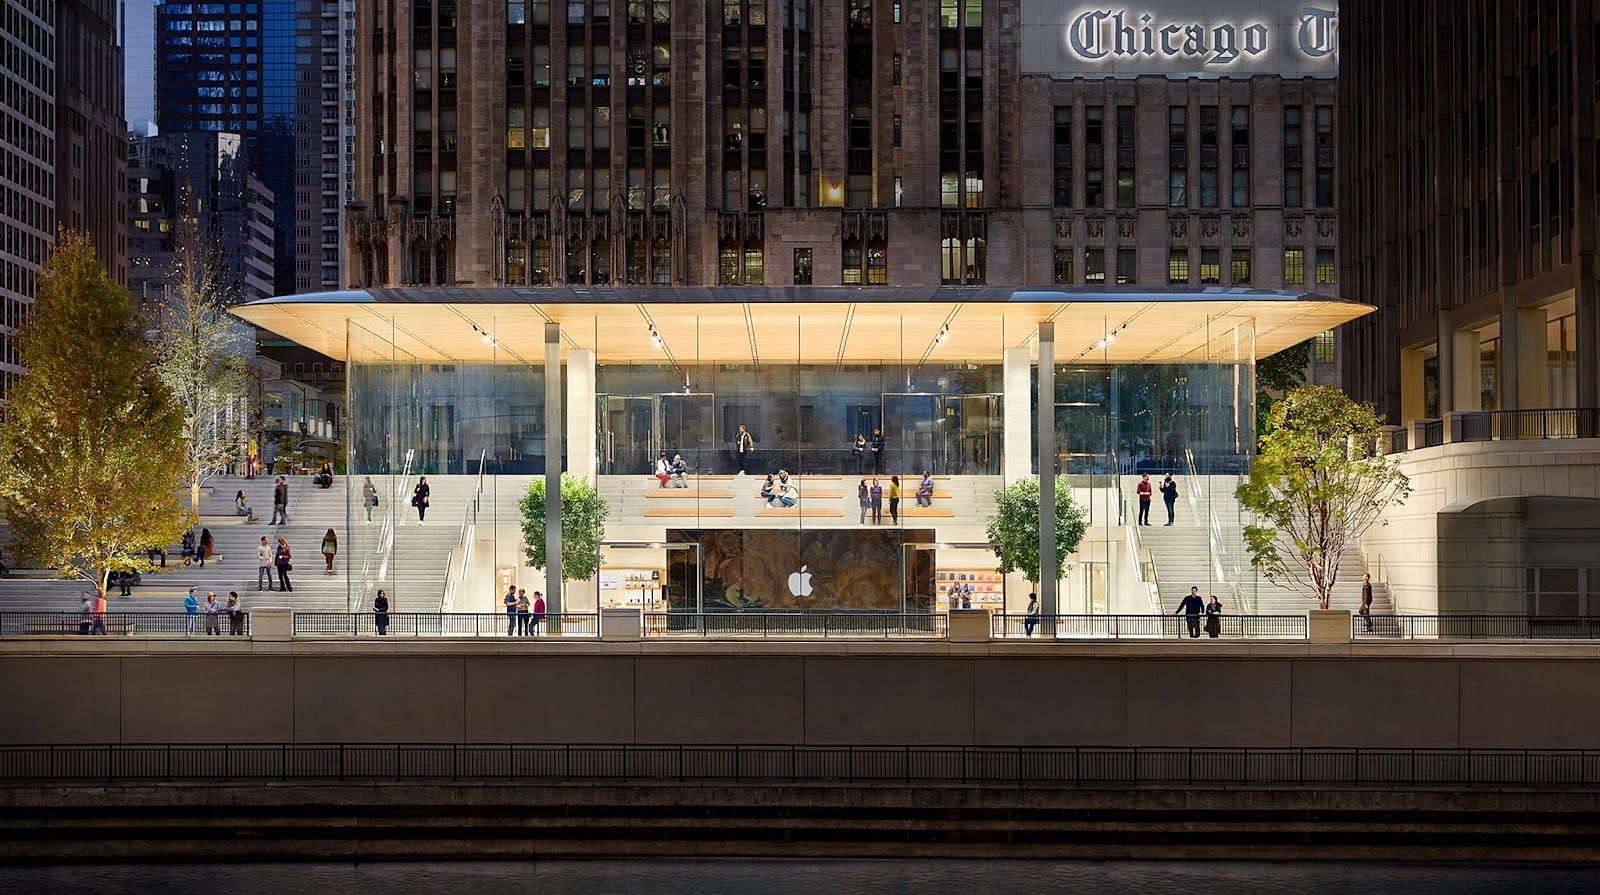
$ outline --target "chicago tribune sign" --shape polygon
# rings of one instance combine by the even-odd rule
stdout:
[[[1110,77],[1155,74],[1175,77],[1248,75],[1266,73],[1296,76],[1331,76],[1337,73],[1338,16],[1336,0],[1235,0],[1231,2],[1185,2],[1181,0],[1151,0],[1133,5],[1086,3],[1081,0],[1022,0],[1022,66],[1024,73],[1069,77]]]

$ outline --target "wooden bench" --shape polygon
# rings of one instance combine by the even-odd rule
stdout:
[[[726,499],[733,497],[733,491],[726,489],[666,488],[659,488],[646,491],[646,497],[652,499]]]
[[[842,518],[843,514],[842,509],[838,507],[820,506],[799,506],[795,507],[784,507],[760,508],[756,510],[755,515],[759,518],[789,518],[793,517],[808,518]]]
[[[903,518],[955,518],[955,512],[953,508],[936,506],[930,507],[905,506],[903,503],[899,511]]]
[[[668,506],[666,507],[646,507],[643,512],[644,517],[651,518],[732,517],[733,511],[728,507],[702,507]]]

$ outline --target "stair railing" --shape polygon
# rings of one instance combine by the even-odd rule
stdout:
[[[1197,517],[1205,519],[1211,562],[1217,581],[1228,595],[1235,612],[1248,615],[1252,610],[1248,592],[1244,586],[1245,576],[1240,557],[1231,548],[1213,503],[1205,498],[1207,486],[1199,474],[1192,449],[1186,447],[1183,452],[1185,473],[1188,479],[1188,490],[1190,507]]]
[[[408,449],[405,454],[400,474],[392,480],[393,484],[387,497],[389,501],[382,516],[376,546],[364,558],[361,571],[348,597],[349,612],[365,611],[369,597],[386,577],[395,539],[395,525],[400,506],[408,487],[415,456],[415,449]]]
[[[486,448],[480,452],[478,471],[474,490],[467,502],[457,540],[447,557],[445,568],[445,579],[441,597],[440,613],[450,613],[454,611],[454,601],[456,594],[468,575],[476,536],[476,528],[484,485],[486,458]]]

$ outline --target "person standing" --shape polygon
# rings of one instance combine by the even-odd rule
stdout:
[[[378,506],[378,496],[376,488],[369,475],[364,481],[362,489],[362,495],[366,524],[371,524],[373,509]]]
[[[199,602],[197,592],[197,587],[191,586],[188,591],[183,603],[186,617],[185,631],[186,635],[193,635],[195,631],[196,619],[199,608]]]
[[[373,601],[374,619],[377,632],[379,636],[386,636],[389,619],[389,602],[384,590],[379,588]]]
[[[1222,605],[1218,597],[1214,593],[1204,607],[1205,620],[1204,627],[1206,633],[1210,639],[1216,639],[1220,636],[1221,626]]]
[[[425,520],[425,515],[429,505],[431,488],[428,484],[425,476],[420,476],[411,500],[413,506],[417,509],[419,525],[424,524]]]
[[[898,513],[901,496],[900,480],[897,474],[890,477],[890,484],[888,490],[888,502],[892,525],[898,525]]]
[[[525,636],[528,632],[528,625],[531,608],[529,601],[525,593],[519,592],[515,601],[516,631],[517,636]]]
[[[272,569],[275,555],[272,547],[267,537],[263,536],[259,541],[258,550],[258,591],[262,590],[263,580],[268,591],[274,590]]]
[[[333,528],[328,528],[321,543],[321,552],[325,561],[326,574],[330,576],[335,574],[333,566],[338,547],[336,533]]]
[[[274,525],[284,524],[288,522],[287,510],[288,500],[288,486],[286,480],[283,476],[278,476],[275,482],[273,496],[273,512],[269,524]]]
[[[229,591],[226,609],[230,622],[230,636],[242,636],[245,631],[245,623],[246,615],[244,611],[238,594],[234,591]]]
[[[1149,526],[1149,514],[1152,496],[1152,488],[1148,474],[1143,474],[1136,488],[1139,503],[1138,524],[1144,526]]]
[[[874,474],[883,474],[885,458],[885,437],[880,427],[874,427],[870,448]]]
[[[739,424],[737,433],[735,449],[739,475],[745,475],[747,471],[747,464],[755,449],[752,435],[743,424]]]
[[[292,592],[293,588],[290,582],[289,574],[292,570],[292,553],[289,546],[283,537],[279,537],[277,543],[274,559],[281,589],[286,592]]]
[[[858,432],[852,445],[851,452],[854,458],[855,472],[858,476],[863,475],[868,447],[865,435]]]
[[[218,602],[216,592],[208,592],[204,609],[206,616],[206,635],[220,635],[220,615],[223,609],[222,605]]]
[[[1030,591],[1024,624],[1026,636],[1031,637],[1040,619],[1040,608],[1037,593]]]
[[[535,591],[532,603],[532,613],[529,623],[529,635],[539,635],[539,630],[546,617],[546,602],[542,592]]]
[[[1160,484],[1160,491],[1163,497],[1167,516],[1166,526],[1172,526],[1175,521],[1175,505],[1178,495],[1178,488],[1172,476],[1169,472]]]
[[[97,589],[94,600],[90,634],[107,635],[106,619],[108,606],[104,592]]]
[[[507,617],[507,636],[513,636],[516,632],[517,591],[514,585],[509,587],[502,599],[504,611]]]
[[[1373,599],[1373,590],[1370,573],[1364,573],[1361,594],[1361,602],[1359,613],[1362,617],[1365,632],[1373,632],[1373,624],[1371,616],[1371,610]]]
[[[1200,596],[1197,587],[1191,587],[1189,594],[1183,598],[1174,614],[1179,615],[1184,615],[1189,638],[1199,638],[1201,629],[1201,616],[1205,609],[1204,602]]]
[[[881,524],[883,506],[883,489],[879,480],[874,476],[869,490],[872,522],[873,526]]]
[[[864,478],[860,480],[858,488],[858,500],[860,507],[860,524],[865,525],[868,512],[870,508],[870,494],[867,480]]]

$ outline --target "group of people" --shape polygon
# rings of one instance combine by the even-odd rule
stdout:
[[[661,451],[656,461],[654,475],[657,480],[660,488],[688,488],[687,478],[688,466],[681,454],[676,454],[669,460],[666,451]]]
[[[1191,587],[1189,594],[1184,597],[1173,614],[1184,616],[1189,638],[1199,638],[1202,628],[1202,615],[1204,619],[1203,627],[1207,636],[1213,640],[1221,636],[1221,626],[1222,604],[1215,594],[1211,595],[1208,601],[1201,597],[1198,587]]]
[[[857,494],[860,511],[860,524],[866,524],[869,513],[873,525],[881,524],[884,500],[887,496],[891,524],[899,524],[899,506],[902,496],[900,477],[892,474],[886,492],[877,476],[859,481]],[[934,490],[934,482],[930,471],[925,470],[914,495],[917,507],[931,507]]]
[[[781,468],[775,476],[771,474],[767,475],[760,491],[760,496],[766,507],[793,507],[798,504],[799,492],[788,471]]]
[[[1151,525],[1149,517],[1154,488],[1153,488],[1148,474],[1143,474],[1136,488],[1139,503],[1138,524],[1144,526]],[[1166,527],[1175,523],[1175,505],[1179,495],[1177,485],[1169,472],[1158,485],[1165,505],[1167,516]]]
[[[198,616],[204,615],[205,634],[210,635],[220,635],[220,618],[226,614],[229,621],[229,635],[244,636],[246,615],[237,591],[229,591],[226,604],[219,602],[216,592],[208,592],[203,603],[199,600],[197,587],[190,587],[184,601],[186,620],[186,634],[194,635]]]
[[[857,475],[864,474],[866,465],[870,462],[872,474],[882,475],[884,471],[885,455],[885,438],[880,427],[874,427],[870,442],[864,434],[858,433],[854,440],[851,450]]]
[[[507,619],[507,636],[537,636],[546,615],[546,603],[542,592],[534,591],[531,601],[525,589],[509,586],[503,598],[503,603]]]

